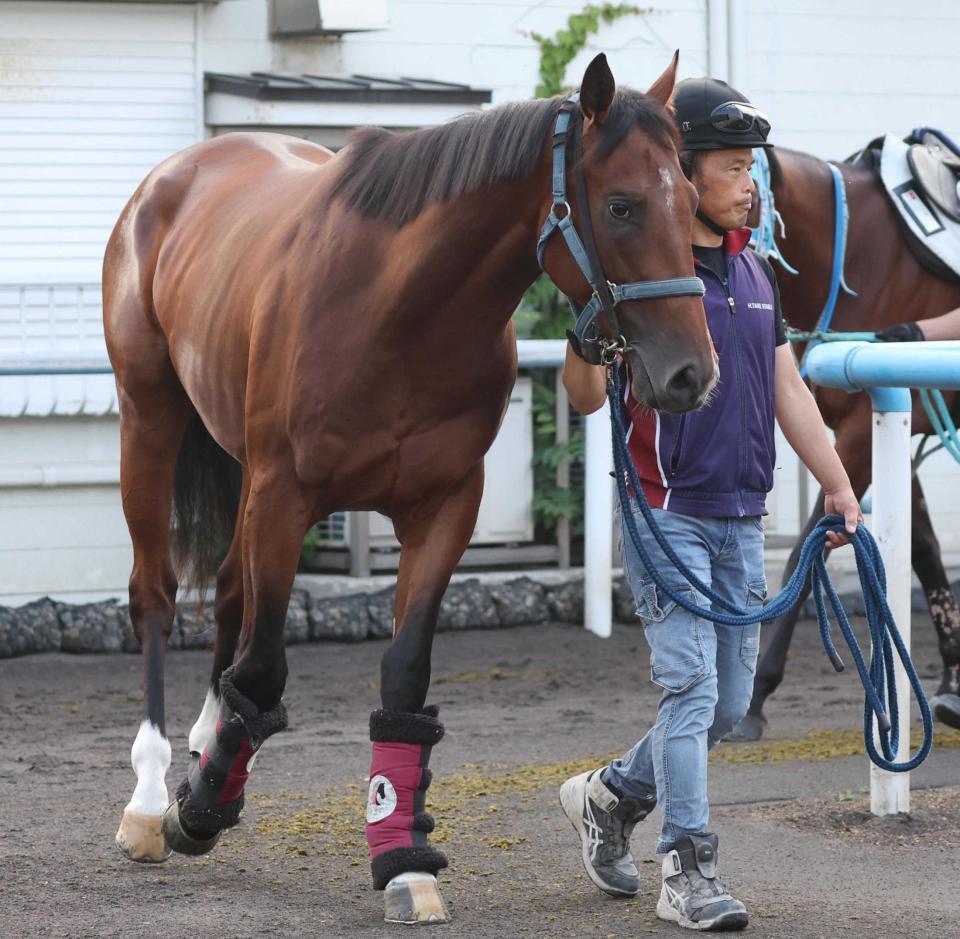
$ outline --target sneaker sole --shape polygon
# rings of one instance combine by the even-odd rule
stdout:
[[[602,880],[596,872],[589,860],[588,840],[582,822],[582,797],[579,801],[576,796],[574,782],[580,777],[575,777],[563,784],[560,789],[559,800],[565,815],[571,823],[579,838],[581,845],[581,858],[584,869],[592,883],[605,893],[614,897],[631,898],[637,896],[639,888],[635,891],[626,891],[613,886]]]
[[[678,910],[660,897],[656,909],[657,918],[674,923],[684,928],[700,931],[734,931],[744,929],[748,924],[749,918],[747,912],[733,912],[721,915],[705,921],[693,921],[687,918]]]
[[[954,729],[960,729],[960,696],[950,694],[936,695],[929,700],[935,719]]]

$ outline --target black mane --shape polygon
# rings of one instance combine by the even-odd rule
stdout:
[[[453,200],[468,193],[485,190],[500,182],[527,177],[533,174],[563,98],[557,97],[503,105],[487,111],[466,115],[448,123],[408,133],[397,133],[370,127],[353,132],[342,158],[344,164],[333,186],[333,194],[367,217],[380,219],[399,227],[414,220],[429,204]],[[597,153],[599,159],[611,153],[633,127],[640,127],[661,145],[677,145],[677,135],[672,119],[659,102],[628,88],[617,91],[609,117],[601,126],[601,139]]]

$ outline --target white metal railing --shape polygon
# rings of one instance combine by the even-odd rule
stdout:
[[[0,416],[101,415],[116,411],[116,397],[103,336],[101,286],[95,283],[0,284]]]
[[[91,283],[74,284],[0,284],[0,352],[56,351],[68,353],[99,351],[104,348],[102,317],[102,297],[100,284]]]

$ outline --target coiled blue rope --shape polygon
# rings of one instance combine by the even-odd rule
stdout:
[[[613,367],[607,389],[613,426],[613,455],[623,523],[645,567],[659,591],[685,610],[720,625],[740,626],[778,618],[798,604],[809,574],[816,606],[821,638],[827,654],[838,673],[846,668],[831,638],[831,623],[827,608],[828,601],[853,657],[865,690],[864,737],[867,753],[875,765],[890,772],[907,772],[919,766],[930,752],[933,739],[932,715],[918,676],[887,603],[885,570],[875,540],[863,524],[849,537],[854,549],[872,645],[870,665],[866,665],[861,649],[826,568],[824,546],[826,532],[845,532],[844,519],[838,515],[824,515],[804,542],[796,569],[780,594],[760,608],[739,609],[698,578],[677,555],[656,522],[626,444],[626,431],[622,406],[622,378],[620,370]],[[901,763],[895,762],[899,743],[899,712],[894,673],[894,649],[902,662],[920,709],[923,726],[923,741],[916,755]],[[634,501],[663,553],[689,584],[726,612],[700,606],[671,588],[646,551],[631,507]],[[881,753],[876,749],[873,733],[873,717],[877,722]]]

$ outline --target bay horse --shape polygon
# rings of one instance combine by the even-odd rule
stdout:
[[[904,320],[922,320],[960,306],[960,285],[929,273],[915,258],[902,235],[899,218],[870,159],[835,163],[842,175],[847,194],[849,221],[845,275],[856,297],[841,291],[830,328],[839,331],[875,331]],[[795,275],[775,265],[784,314],[791,326],[806,331],[814,330],[826,300],[831,277],[833,248],[834,186],[828,163],[809,155],[777,146],[768,152],[775,205],[783,219],[785,235],[779,241],[784,257],[799,273]],[[960,612],[947,577],[919,479],[915,474],[912,483],[912,565],[922,585],[938,639],[944,669],[936,695],[930,702],[936,717],[953,728],[960,728]],[[836,449],[848,473],[855,492],[860,499],[870,484],[872,413],[870,397],[817,386],[814,393],[825,422],[836,434]],[[767,626],[772,632],[756,672],[752,702],[746,716],[727,739],[759,740],[766,724],[762,705],[783,680],[788,650],[803,601],[796,608]],[[824,501],[822,490],[790,556],[783,578],[785,584],[796,566],[803,540],[823,513]],[[925,411],[914,393],[912,433],[925,434],[933,431]],[[950,403],[954,395],[944,393]]]
[[[150,173],[123,210],[106,249],[103,283],[105,335],[120,395],[122,504],[134,548],[129,614],[143,650],[146,715],[131,750],[137,785],[117,833],[117,845],[134,861],[163,861],[171,851],[201,855],[238,819],[246,781],[263,740],[286,725],[284,622],[303,537],[313,523],[336,510],[375,510],[391,517],[401,546],[393,639],[381,659],[381,707],[370,716],[373,753],[366,826],[375,889],[386,889],[387,920],[411,922],[447,919],[435,877],[447,860],[426,841],[434,821],[424,810],[430,748],[444,735],[435,707],[426,706],[433,635],[441,598],[473,531],[483,486],[483,462],[506,408],[518,365],[511,315],[539,272],[537,248],[544,222],[569,217],[611,281],[694,277],[691,236],[696,194],[680,170],[674,124],[666,107],[675,82],[677,57],[645,94],[618,88],[603,54],[586,68],[577,102],[556,98],[503,106],[403,136],[373,129],[360,130],[339,154],[282,134],[232,134],[202,142],[170,158]],[[637,399],[675,413],[702,406],[716,380],[716,359],[699,295],[627,301],[617,309]],[[164,724],[163,665],[178,586],[172,546],[201,569],[227,547],[216,574],[214,664],[206,700],[190,735],[188,774],[168,804],[165,776],[172,755]],[[565,233],[546,242],[542,266],[562,291],[582,305],[592,300]],[[571,115],[570,158],[557,174],[553,129],[564,109]]]

